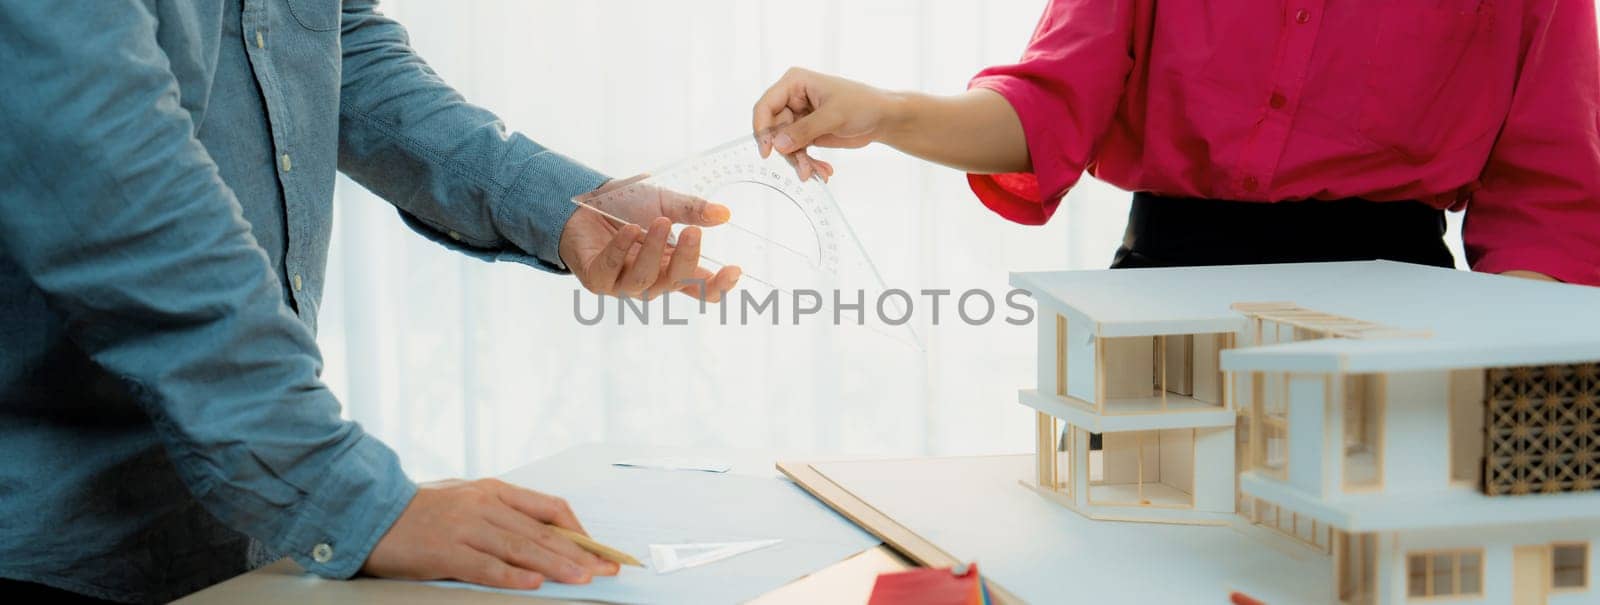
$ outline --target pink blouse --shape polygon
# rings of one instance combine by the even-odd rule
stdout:
[[[1470,263],[1478,271],[1534,270],[1571,282],[1600,285],[1600,45],[1593,0],[1308,0],[1219,2],[1136,0],[1052,0],[1020,62],[986,69],[970,85],[994,90],[1008,99],[1022,120],[1033,165],[1030,173],[968,176],[973,189],[986,205],[1008,219],[1027,224],[1043,224],[1084,171],[1121,188],[1176,196],[1268,202],[1359,197],[1377,201],[1417,199],[1439,208],[1467,209],[1464,236]]]

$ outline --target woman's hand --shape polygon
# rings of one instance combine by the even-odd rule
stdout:
[[[893,117],[895,94],[854,81],[798,68],[792,68],[763,95],[754,107],[753,126],[755,132],[770,134],[761,141],[762,158],[775,151],[793,159],[803,181],[815,173],[828,179],[833,175],[833,167],[826,162],[809,157],[805,150],[810,146],[837,148],[859,148],[882,138]]]
[[[1538,281],[1559,282],[1555,278],[1546,274],[1527,270],[1511,270],[1501,273],[1502,275]]]
[[[760,136],[763,158],[775,150],[791,160],[803,180],[816,174],[828,179],[835,173],[832,165],[809,156],[807,147],[856,148],[880,141],[911,155],[968,172],[981,173],[1021,172],[1030,169],[1028,150],[1020,119],[1005,97],[987,89],[977,89],[951,96],[935,96],[918,93],[887,91],[843,78],[793,67],[762,96],[753,109],[753,128]]]

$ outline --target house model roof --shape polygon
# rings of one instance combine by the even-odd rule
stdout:
[[[1236,303],[1291,302],[1303,308],[1378,323],[1399,330],[1429,334],[1363,339],[1321,339],[1224,351],[1222,365],[1226,371],[1382,372],[1575,363],[1600,360],[1600,288],[1550,283],[1385,261],[1015,273],[1011,285],[1029,290],[1042,307],[1094,324],[1102,338],[1233,331],[1245,327],[1246,314],[1231,307]]]

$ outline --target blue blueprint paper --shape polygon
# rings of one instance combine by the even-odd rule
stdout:
[[[622,603],[735,603],[747,601],[880,544],[878,539],[863,531],[787,480],[769,477],[613,467],[612,452],[601,446],[577,448],[504,475],[503,481],[566,498],[593,537],[649,563],[649,545],[782,539],[781,544],[698,567],[659,576],[654,570],[627,567],[615,578],[596,577],[590,585],[564,585],[548,581],[537,591],[505,591],[454,582],[438,582],[434,585],[546,597]]]

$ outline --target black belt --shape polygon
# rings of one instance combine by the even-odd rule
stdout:
[[[1112,268],[1160,267],[1370,260],[1380,259],[1453,268],[1455,260],[1443,241],[1446,225],[1443,211],[1415,201],[1375,202],[1359,199],[1266,203],[1165,197],[1146,193],[1135,193],[1123,244],[1117,252]]]

